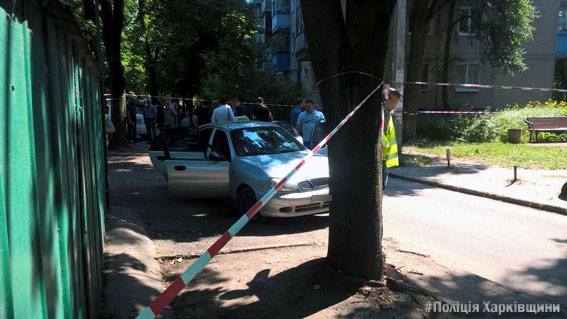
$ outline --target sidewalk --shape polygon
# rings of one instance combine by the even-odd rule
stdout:
[[[433,162],[427,166],[413,167],[400,167],[390,170],[391,176],[461,192],[490,198],[516,204],[567,215],[567,201],[559,198],[562,186],[567,182],[567,170],[538,170],[518,168],[517,175],[518,180],[513,183],[513,168],[505,168],[489,166],[477,163],[458,160],[452,160],[450,170],[445,161],[439,158],[434,158]]]

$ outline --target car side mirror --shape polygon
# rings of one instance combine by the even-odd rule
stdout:
[[[213,150],[212,149],[209,156],[209,160],[216,161],[226,161],[227,159],[223,154],[217,151]]]

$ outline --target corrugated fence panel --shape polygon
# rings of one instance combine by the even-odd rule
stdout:
[[[57,1],[30,0],[17,2],[0,0],[0,318],[98,318],[101,292],[102,253],[105,207],[105,179],[104,146],[101,94],[97,69],[69,11]]]

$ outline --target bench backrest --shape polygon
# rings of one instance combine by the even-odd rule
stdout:
[[[533,125],[533,128],[538,129],[544,129],[563,128],[567,128],[567,117],[530,117],[532,118],[527,118],[527,122],[528,122]]]

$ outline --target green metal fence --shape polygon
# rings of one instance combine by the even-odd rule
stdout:
[[[105,174],[102,108],[98,70],[71,14],[59,1],[22,0],[12,1],[0,0],[0,318],[98,318],[100,303],[105,204],[104,178]]]

